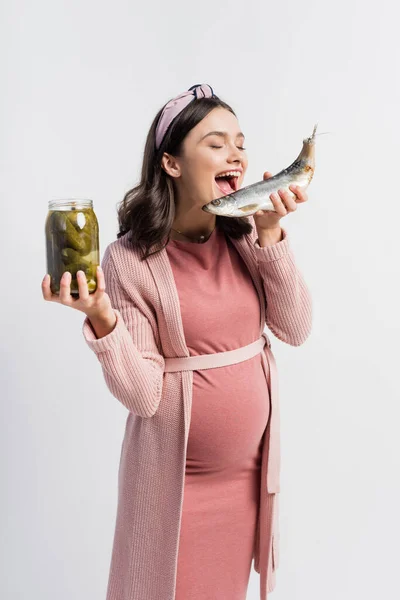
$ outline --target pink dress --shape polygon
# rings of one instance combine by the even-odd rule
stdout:
[[[238,364],[193,372],[193,400],[187,452],[184,494],[179,549],[175,600],[245,600],[250,575],[260,497],[260,478],[262,438],[269,416],[269,392],[261,361],[261,354]],[[260,306],[258,295],[247,267],[227,237],[217,227],[205,243],[199,244],[188,241],[170,240],[166,248],[177,287],[186,342],[191,356],[225,351],[249,344],[259,338]]]

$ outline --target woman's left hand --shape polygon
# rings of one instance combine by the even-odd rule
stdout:
[[[279,222],[281,218],[291,212],[294,212],[297,208],[297,204],[305,202],[308,200],[308,196],[305,190],[298,186],[292,185],[288,188],[295,194],[296,198],[292,198],[288,191],[279,189],[277,193],[270,194],[270,198],[274,206],[276,212],[260,210],[253,214],[253,217],[258,231],[269,229],[275,229],[279,226]],[[271,172],[265,172],[263,178],[265,180],[273,176]]]

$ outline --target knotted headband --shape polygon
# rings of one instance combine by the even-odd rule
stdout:
[[[156,137],[156,149],[158,150],[161,144],[165,134],[169,126],[174,119],[192,100],[202,98],[210,98],[215,96],[211,87],[207,84],[198,84],[193,86],[167,103],[162,112],[157,125],[155,137]]]

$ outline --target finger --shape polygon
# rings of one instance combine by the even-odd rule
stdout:
[[[100,297],[104,294],[105,290],[105,282],[104,273],[100,265],[98,265],[97,268],[97,279],[96,292],[95,290],[96,297]]]
[[[296,200],[294,199],[293,198],[289,192],[285,190],[278,190],[278,192],[284,204],[288,211],[295,211],[297,208]]]
[[[71,278],[71,274],[69,271],[65,271],[62,276],[60,280],[60,293],[59,295],[60,299],[60,303],[68,305],[71,303],[71,292],[70,288]]]
[[[57,295],[51,293],[50,282],[51,282],[49,274],[46,274],[42,282],[41,286],[43,298],[47,301],[59,301],[59,299]]]
[[[264,181],[265,180],[270,178],[271,176],[272,178],[272,173],[271,173],[267,171],[266,171],[263,176]]]
[[[272,202],[274,206],[275,210],[279,215],[284,216],[287,214],[287,210],[282,201],[277,193],[272,193],[270,196]]]
[[[297,200],[296,198],[297,203],[301,203],[306,201],[307,199],[307,195],[300,187],[295,185],[293,185],[289,186],[289,188],[292,192],[296,194]]]
[[[81,270],[77,271],[77,278],[79,295],[79,299],[82,300],[87,300],[89,296],[89,294],[87,282],[85,273]]]

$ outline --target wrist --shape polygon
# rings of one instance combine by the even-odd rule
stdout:
[[[91,316],[87,315],[98,339],[110,333],[114,330],[117,320],[117,318],[113,310],[106,313],[95,314]]]
[[[278,225],[272,228],[265,228],[257,231],[258,235],[258,242],[260,247],[269,246],[275,244],[283,240],[283,234],[281,226]]]
[[[97,311],[93,312],[93,314],[90,314],[90,312],[86,313],[86,316],[92,321],[100,322],[104,323],[111,322],[116,319],[115,318],[115,314],[113,309],[109,308],[101,312]]]

